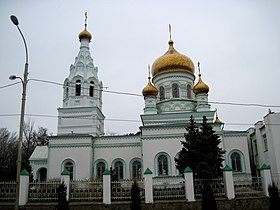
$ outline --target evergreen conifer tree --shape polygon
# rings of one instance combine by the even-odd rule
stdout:
[[[178,158],[175,158],[176,166],[181,174],[188,165],[193,171],[195,177],[200,178],[207,178],[207,179],[216,177],[222,174],[222,164],[224,151],[218,146],[221,142],[218,136],[213,129],[211,125],[207,121],[207,119],[204,115],[200,130],[196,125],[194,118],[191,115],[190,119],[190,123],[186,129],[187,133],[185,133],[185,141],[181,141],[183,147],[179,153]]]

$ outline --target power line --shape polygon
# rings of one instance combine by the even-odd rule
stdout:
[[[255,103],[246,103],[228,102],[210,101],[207,102],[210,104],[224,105],[239,106],[255,107],[270,108],[280,108],[280,105],[271,105]],[[95,91],[103,91],[103,92],[121,95],[144,97],[140,94],[126,92],[116,91],[104,90],[102,87],[101,89],[93,87]],[[57,85],[64,87],[70,87],[74,88],[76,86],[71,84],[70,85],[66,86],[64,84],[47,80],[37,79],[29,79],[30,81],[34,81],[47,83]],[[2,88],[5,88],[19,83],[21,82],[17,82],[10,85],[2,86]],[[200,101],[189,99],[187,99],[187,101],[194,102],[200,102]],[[90,89],[87,87],[81,87],[81,89]]]
[[[0,89],[6,88],[17,84],[22,83],[20,82],[21,81],[10,84],[2,86],[0,86]]]
[[[25,114],[25,116],[34,117],[40,117],[53,118],[76,119],[89,119],[93,118],[89,116],[83,116],[85,117],[79,116],[80,117],[75,116],[71,117],[59,117],[55,115],[51,115],[37,114]],[[139,123],[143,121],[139,120],[125,119],[120,119],[106,118],[103,120],[108,121],[125,122],[130,122]],[[241,125],[247,126],[251,126],[255,124],[249,123],[238,123],[230,122],[228,123],[224,123],[225,125],[238,126],[243,126]],[[0,117],[13,117],[18,116],[21,114],[0,114]],[[280,126],[280,123],[268,123],[264,125],[275,125]],[[178,123],[168,123],[169,126],[170,125],[174,125]],[[168,125],[167,124],[163,124],[166,125]],[[100,120],[99,118],[98,120]]]

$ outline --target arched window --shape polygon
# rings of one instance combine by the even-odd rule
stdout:
[[[45,168],[41,168],[38,172],[38,181],[41,182],[45,182],[46,181],[47,173],[47,169]]]
[[[160,101],[165,99],[165,90],[163,86],[160,86],[159,90],[160,94]]]
[[[89,92],[89,96],[92,97],[94,96],[94,82],[92,81],[90,81],[90,87]]]
[[[123,167],[123,163],[121,161],[117,161],[116,163],[115,161],[114,167],[116,175],[118,179],[123,179],[124,178]]]
[[[66,168],[67,170],[70,174],[70,180],[73,180],[74,166],[72,162],[70,161],[66,161],[68,162],[65,162],[64,166],[65,170]]]
[[[174,83],[173,85],[172,83],[172,94],[173,98],[179,98],[179,88],[178,84]]]
[[[189,98],[190,100],[191,96],[191,85],[187,85],[187,98]]]
[[[141,178],[141,165],[140,161],[134,161],[132,165],[132,178],[138,178],[136,179]]]
[[[235,152],[233,154],[232,152],[231,159],[232,171],[235,172],[242,172],[241,158],[239,153]]]
[[[78,80],[76,82],[76,89],[75,94],[76,96],[80,96],[81,94],[81,82],[82,81]]]
[[[158,175],[168,175],[168,160],[166,156],[167,155],[160,155],[157,160],[158,168]]]
[[[104,171],[105,171],[105,163],[103,162],[99,162],[97,165],[97,178],[102,179]]]
[[[69,92],[68,81],[65,86],[65,98],[67,98],[69,94]]]

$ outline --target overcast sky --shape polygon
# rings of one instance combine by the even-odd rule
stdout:
[[[83,30],[84,20],[84,13],[88,12],[88,29],[93,36],[90,47],[95,66],[99,67],[99,78],[108,90],[141,94],[143,88],[147,83],[147,66],[153,63],[155,59],[165,53],[168,47],[168,24],[172,24],[172,38],[177,51],[190,57],[195,65],[200,62],[204,82],[210,86],[209,101],[214,102],[253,103],[268,105],[280,105],[279,86],[280,70],[280,29],[279,25],[280,15],[280,1],[250,0],[216,0],[206,1],[190,0],[159,1],[143,0],[139,1],[119,0],[89,1],[61,0],[0,0],[0,73],[0,87],[14,83],[8,79],[11,74],[22,76],[24,68],[25,58],[24,46],[19,33],[10,20],[12,14],[17,16],[28,45],[29,57],[29,79],[39,79],[62,83],[69,74],[69,69],[78,53],[80,44],[77,35]],[[106,117],[105,126],[105,133],[112,132],[119,134],[138,132],[140,124],[140,116],[143,112],[144,102],[143,97],[114,94],[103,92],[103,112]],[[57,134],[57,108],[62,106],[62,87],[46,83],[31,81],[28,84],[26,108],[26,114],[45,115],[50,117],[25,117],[35,122],[35,127],[41,126],[48,128],[50,133]],[[225,128],[229,130],[246,130],[268,113],[268,108],[249,106],[235,106],[211,104],[212,109],[218,108],[219,117],[225,124]],[[19,116],[6,116],[20,113],[21,91],[21,83],[7,88],[0,88],[0,127],[5,127],[12,131],[17,132],[19,127]],[[131,120],[136,122],[114,121],[111,119]],[[276,112],[280,111],[280,107],[271,109]]]

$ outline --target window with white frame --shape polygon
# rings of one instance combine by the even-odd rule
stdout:
[[[76,96],[80,96],[81,94],[81,80],[77,80],[76,83],[75,90],[75,94]]]
[[[66,161],[64,164],[64,168],[67,169],[68,173],[69,171],[70,176],[70,180],[73,180],[74,170],[74,165],[72,161]]]
[[[124,169],[123,164],[121,161],[117,161],[116,163],[115,161],[114,167],[115,173],[117,178],[119,179],[123,179],[124,178],[123,167]]]
[[[90,81],[90,87],[89,92],[89,96],[92,97],[94,96],[94,82],[92,81]]]
[[[172,83],[172,94],[173,98],[179,98],[179,88],[178,84],[174,83],[173,85]]]
[[[160,101],[165,99],[165,88],[162,86],[161,85],[159,89],[160,95]]]
[[[104,171],[105,171],[105,163],[103,162],[98,162],[96,167],[97,173],[97,177],[98,179],[102,179]]]
[[[141,165],[140,161],[137,160],[133,162],[132,165],[132,178],[137,178],[137,179],[141,178]]]
[[[263,134],[262,137],[263,141],[264,151],[268,151],[268,144],[266,134]]]
[[[162,154],[163,155],[158,156],[157,161],[158,171],[158,175],[160,176],[164,175],[168,175],[169,174],[168,167],[168,159],[166,155]]]
[[[238,152],[233,152],[231,155],[231,159],[232,171],[235,172],[242,172],[241,156],[240,155]]]
[[[188,84],[187,87],[187,98],[190,99],[191,99],[191,85]]]

